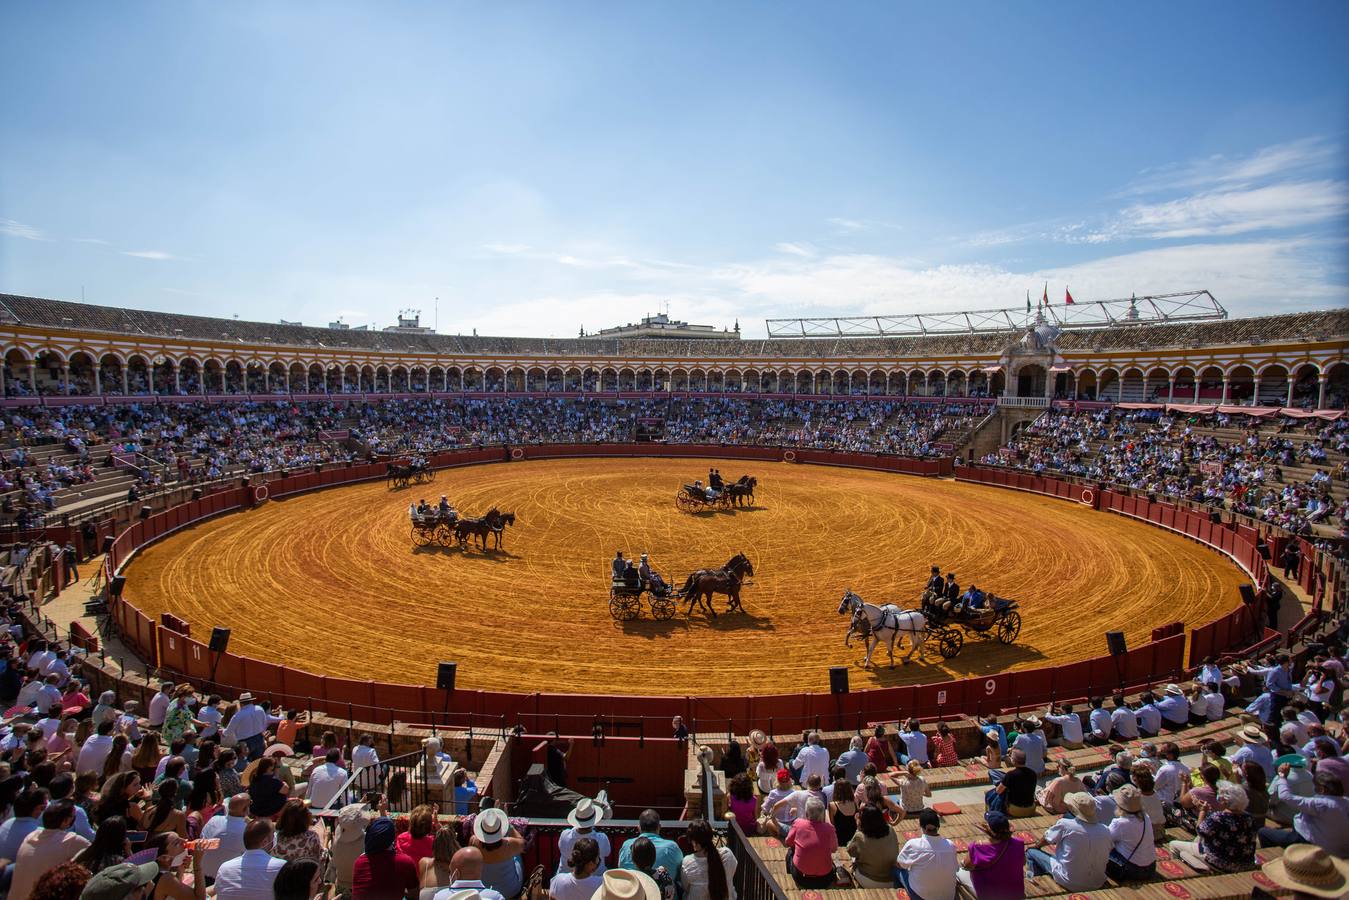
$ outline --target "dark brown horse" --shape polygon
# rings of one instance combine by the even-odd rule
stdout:
[[[742,475],[740,479],[726,488],[726,492],[736,507],[744,506],[744,501],[748,500],[750,506],[754,503],[754,489],[757,484],[757,478],[747,475]]]
[[[739,594],[744,578],[754,576],[753,565],[743,553],[737,553],[723,568],[698,570],[689,575],[683,587],[678,592],[680,596],[689,600],[688,615],[692,614],[694,602],[714,619],[717,615],[712,603],[712,598],[715,593],[728,595],[728,612],[742,610]]]
[[[462,517],[454,524],[454,532],[462,550],[467,548],[469,537],[476,538],[480,548],[485,551],[487,547],[487,539],[490,534],[494,539],[496,549],[500,549],[502,533],[506,524],[514,524],[515,518],[513,513],[501,513],[494,507],[481,518]]]

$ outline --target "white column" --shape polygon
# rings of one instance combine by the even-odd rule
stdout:
[[[1196,373],[1194,383],[1193,397],[1192,402],[1197,404],[1199,400],[1201,380],[1199,373]]]
[[[1228,376],[1224,375],[1223,380],[1223,386],[1221,402],[1223,404],[1227,404],[1229,398],[1230,380]]]
[[[1117,402],[1122,402],[1123,398],[1123,374],[1120,374],[1118,379]]]
[[[124,396],[129,394],[129,379],[128,368],[124,363],[120,368],[121,373],[122,393]]]
[[[174,393],[175,395],[179,394],[181,390],[180,373],[180,365],[176,363],[173,364],[174,380]]]
[[[1250,406],[1258,406],[1261,384],[1261,376],[1257,373],[1253,379],[1253,390],[1251,402]]]
[[[1295,379],[1292,373],[1289,373],[1287,380],[1287,393],[1285,407],[1292,407],[1293,403]]]
[[[94,396],[101,396],[102,392],[101,379],[101,366],[97,364],[93,367],[94,387]],[[3,395],[3,390],[2,381],[0,381],[0,395]]]
[[[1168,387],[1167,402],[1170,403],[1174,402],[1174,398],[1176,379],[1174,374],[1168,376]]]
[[[1317,409],[1325,408],[1328,382],[1328,374],[1323,373],[1318,376],[1319,389],[1318,387],[1318,394]]]

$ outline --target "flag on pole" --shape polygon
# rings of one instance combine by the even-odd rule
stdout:
[[[1049,302],[1047,294],[1047,281],[1044,288],[1044,293],[1041,301],[1043,305],[1048,306]]]
[[[1029,296],[1029,292],[1027,289],[1026,307],[1028,315],[1032,311],[1031,302]]]
[[[1075,302],[1071,295],[1070,291],[1065,287],[1065,305],[1073,305]]]

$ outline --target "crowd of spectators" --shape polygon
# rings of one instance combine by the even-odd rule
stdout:
[[[1038,473],[1072,475],[1231,510],[1303,534],[1322,524],[1344,529],[1349,518],[1349,503],[1343,487],[1349,480],[1349,420],[1264,420],[1223,414],[1202,416],[1147,410],[1048,411],[1021,431],[1006,447],[981,459],[984,464],[1006,466]]]

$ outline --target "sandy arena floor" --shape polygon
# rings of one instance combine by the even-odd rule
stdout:
[[[458,660],[460,687],[524,691],[731,694],[827,689],[827,666],[852,663],[852,688],[936,680],[1090,657],[1105,652],[1104,631],[1122,629],[1131,646],[1145,642],[1153,626],[1170,621],[1205,622],[1238,604],[1243,573],[1220,555],[1163,530],[1056,500],[996,488],[824,466],[750,463],[760,483],[755,509],[694,515],[676,511],[672,500],[680,483],[707,473],[708,460],[591,460],[484,465],[440,472],[432,486],[392,491],[379,482],[301,495],[190,528],[146,550],[128,569],[127,596],[151,617],[169,610],[187,619],[199,635],[218,624],[232,628],[232,651],[330,675],[433,684],[437,660]],[[861,671],[859,646],[843,647],[846,618],[835,613],[845,587],[871,601],[914,605],[932,563],[1021,604],[1025,623],[1012,647],[969,635],[962,655],[945,663],[931,650],[925,662],[887,670]],[[650,553],[659,570],[679,581],[693,568],[722,565],[738,550],[750,556],[757,574],[743,595],[747,614],[674,618],[615,623],[608,612],[608,566],[615,549]],[[444,492],[463,514],[480,515],[493,504],[518,516],[501,552],[413,549],[406,507],[422,496],[433,502]],[[718,464],[732,480],[748,468],[743,461]]]

